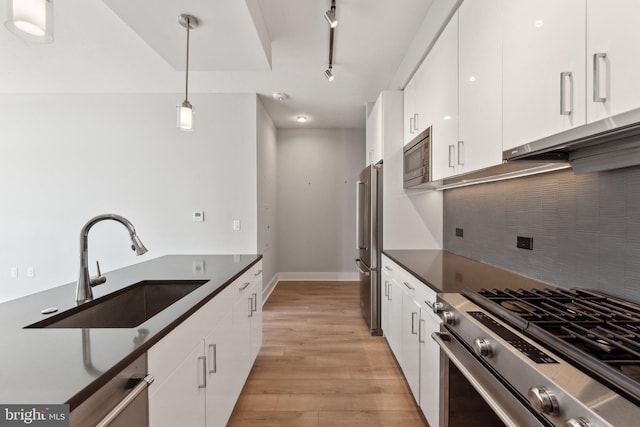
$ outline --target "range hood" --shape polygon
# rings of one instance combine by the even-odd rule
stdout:
[[[524,160],[531,161],[567,161],[573,169],[574,173],[586,173],[602,171],[640,165],[640,108],[581,126],[572,129],[555,135],[510,149],[503,152],[503,159],[508,162]]]

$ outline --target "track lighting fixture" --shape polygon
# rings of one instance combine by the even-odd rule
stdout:
[[[49,43],[53,41],[53,10],[52,0],[5,0],[5,20],[4,24],[7,29],[19,37],[30,42],[43,43]]]
[[[337,26],[338,22],[336,18],[336,14],[335,11],[336,9],[335,4],[335,0],[332,0],[331,7],[324,15],[331,28],[335,28]]]
[[[328,66],[330,67],[324,71],[326,72],[324,74],[328,81],[333,81],[334,77],[333,73],[332,72],[332,66]]]
[[[185,100],[177,106],[177,126],[182,130],[189,131],[193,130],[193,108],[191,104],[188,100],[188,85],[189,63],[189,40],[190,30],[198,27],[198,20],[193,16],[185,14],[182,14],[177,18],[180,25],[186,28],[187,32],[186,55],[185,87]]]

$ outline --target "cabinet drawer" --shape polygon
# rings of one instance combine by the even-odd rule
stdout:
[[[260,261],[240,276],[232,285],[234,289],[233,296],[233,302],[235,302],[241,297],[245,296],[257,281],[262,282],[262,262]]]

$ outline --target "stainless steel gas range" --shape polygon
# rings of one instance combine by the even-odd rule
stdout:
[[[433,335],[445,354],[443,392],[445,396],[442,419],[445,425],[481,425],[593,427],[600,426],[640,426],[640,306],[590,290],[546,288],[527,290],[466,290],[461,294],[440,294],[433,308],[443,320],[441,332]],[[469,404],[470,400],[454,389],[459,381],[454,380],[454,372],[473,387],[491,413],[485,417]],[[459,413],[471,411],[466,418]]]

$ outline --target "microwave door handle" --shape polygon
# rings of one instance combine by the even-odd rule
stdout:
[[[362,203],[362,198],[363,194],[360,188],[365,185],[365,181],[357,181],[356,184],[356,249],[366,249],[364,242],[363,236],[364,232],[362,228],[361,211],[360,207]]]

